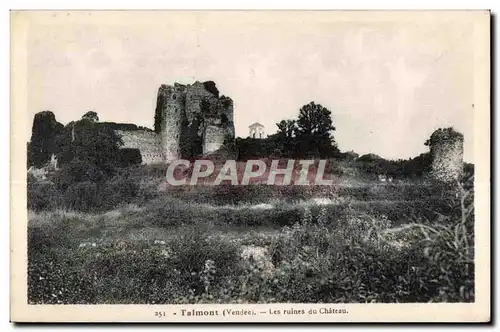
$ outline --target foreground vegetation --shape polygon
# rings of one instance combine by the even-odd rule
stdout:
[[[378,185],[372,184],[364,188],[347,186],[330,193],[281,187],[281,195],[271,199],[266,193],[270,186],[250,186],[243,191],[235,187],[191,187],[189,192],[166,191],[148,199],[141,197],[112,210],[89,212],[70,212],[58,208],[29,213],[29,272],[28,292],[30,303],[237,303],[304,302],[354,303],[361,302],[474,302],[473,192],[470,186],[457,190],[420,184]]]

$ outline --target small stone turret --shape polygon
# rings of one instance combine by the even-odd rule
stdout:
[[[454,128],[448,128],[444,129],[439,129],[434,132],[429,140],[426,144],[430,146],[430,151],[432,160],[431,169],[431,176],[435,179],[444,182],[454,182],[460,179],[463,174],[463,146],[464,138],[462,134],[452,129]]]

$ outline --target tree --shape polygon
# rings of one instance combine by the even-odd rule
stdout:
[[[122,143],[120,136],[112,129],[107,126],[103,126],[86,120],[81,120],[67,125],[63,133],[59,136],[57,140],[59,152],[58,157],[62,165],[57,182],[60,187],[65,187],[77,182],[89,181],[98,183],[104,181],[107,177],[112,176],[120,165],[121,159],[120,147]]]
[[[297,131],[298,135],[309,135],[326,136],[330,137],[331,133],[335,128],[332,123],[331,116],[331,112],[326,108],[319,104],[312,102],[300,108],[297,124]]]
[[[330,111],[322,105],[312,102],[300,108],[297,124],[296,135],[298,146],[297,145],[298,151],[301,156],[308,156],[331,157],[339,153],[338,149],[333,138],[332,132],[336,129],[333,125]]]
[[[92,122],[98,122],[99,120],[98,114],[96,112],[92,111],[89,111],[82,116],[82,120],[88,120]]]
[[[360,156],[357,160],[357,161],[364,162],[371,162],[382,159],[381,157],[375,154],[371,153]]]
[[[419,177],[429,172],[431,164],[431,155],[428,151],[427,153],[422,153],[414,158],[411,158],[402,162],[402,174],[406,177]]]
[[[72,142],[74,158],[81,160],[84,160],[95,165],[105,173],[110,174],[118,166],[120,158],[120,146],[123,144],[119,135],[113,130],[107,127],[98,126],[93,123],[80,121],[75,124],[75,140]]]
[[[291,157],[295,152],[295,134],[297,129],[296,120],[283,120],[276,124],[278,128],[277,134],[268,137],[274,141],[276,148],[279,152],[280,156],[285,157]]]
[[[282,121],[276,124],[278,128],[279,129],[278,134],[284,138],[288,139],[292,139],[295,135],[295,133],[297,129],[297,121],[295,120],[282,120]]]

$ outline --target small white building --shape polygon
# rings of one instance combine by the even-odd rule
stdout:
[[[255,122],[249,126],[249,137],[252,138],[259,138],[257,139],[265,138],[264,126],[261,124],[257,122]]]

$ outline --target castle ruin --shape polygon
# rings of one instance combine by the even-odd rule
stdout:
[[[226,140],[232,140],[235,136],[233,112],[233,101],[228,97],[220,96],[214,82],[209,81],[202,83],[197,81],[190,85],[177,84],[171,85],[161,85],[158,91],[155,115],[155,128],[154,132],[141,129],[129,131],[117,131],[121,136],[124,144],[123,149],[139,149],[142,159],[142,163],[148,164],[152,163],[167,162],[182,158],[187,158],[201,154],[207,154],[217,151]]]
[[[459,180],[463,173],[463,148],[464,136],[450,128],[438,129],[432,134],[427,144],[430,146],[430,151],[432,160],[431,169],[431,176],[435,179],[444,182],[453,182]]]

